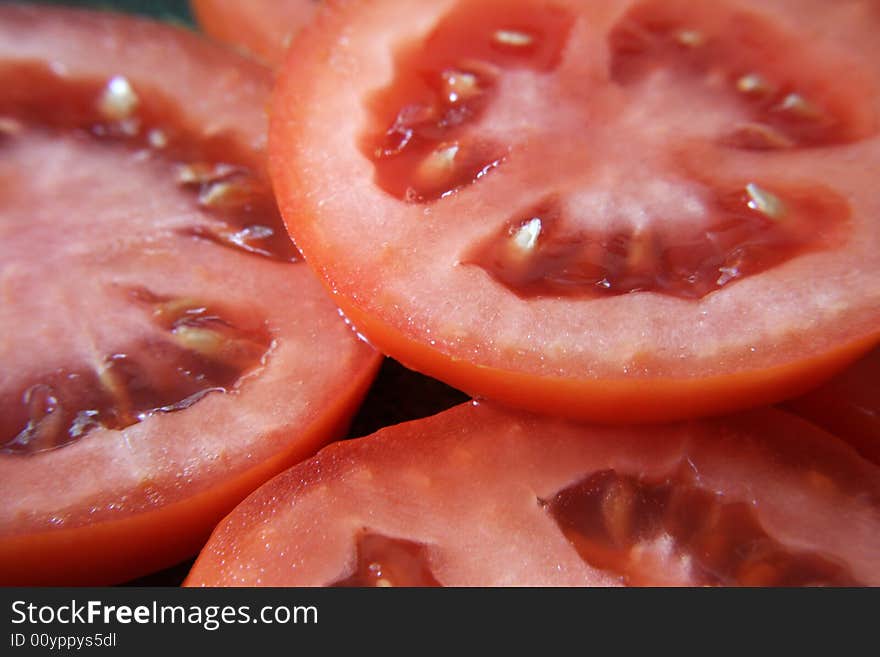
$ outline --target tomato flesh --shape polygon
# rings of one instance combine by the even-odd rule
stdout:
[[[0,581],[4,584],[103,584],[123,581],[173,564],[195,553],[216,522],[258,484],[343,432],[379,365],[379,356],[353,335],[289,241],[281,224],[265,168],[265,117],[261,110],[270,90],[271,72],[180,29],[135,18],[41,7],[5,6],[0,10],[0,80],[6,90],[0,100],[0,229],[2,233],[0,335],[0,492],[7,501],[0,515]]]
[[[512,3],[447,1],[333,6],[293,47],[275,93],[270,141],[273,180],[289,231],[354,325],[389,356],[472,394],[543,412],[606,422],[665,420],[725,412],[793,397],[816,385],[877,344],[880,323],[876,257],[880,205],[870,182],[879,170],[880,74],[870,29],[877,16],[866,1],[835,7],[811,0],[807,8],[788,0],[759,3],[609,2],[524,1]],[[812,24],[834,26],[817,36]]]
[[[637,428],[587,426],[471,402],[431,417],[386,428],[367,438],[333,444],[260,488],[219,525],[186,579],[186,585],[355,586],[644,585],[842,586],[875,585],[879,578],[880,469],[859,457],[847,444],[796,417],[770,408],[727,418]]]

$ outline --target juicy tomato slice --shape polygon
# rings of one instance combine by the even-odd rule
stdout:
[[[280,64],[289,45],[302,28],[310,22],[315,12],[322,4],[321,0],[246,0],[191,0],[190,4],[199,26],[208,34],[219,41],[235,46],[273,66]]]
[[[805,418],[847,441],[863,456],[875,464],[880,465],[880,349],[876,349],[820,387],[785,404],[787,409]]]
[[[880,202],[874,182],[880,172],[880,15],[875,2],[775,1],[714,3],[533,0],[418,1],[402,2],[333,3],[294,45],[276,87],[270,133],[271,170],[282,213],[296,242],[353,323],[377,347],[409,366],[466,391],[534,410],[609,422],[641,422],[687,417],[773,402],[804,392],[868,351],[880,338]]]
[[[859,457],[848,445],[797,417],[769,408],[740,416],[649,427],[598,427],[504,410],[488,403],[469,402],[433,417],[390,427],[364,439],[335,443],[259,488],[218,526],[187,578],[185,585],[347,586],[648,585],[877,585],[880,580],[880,469]]]
[[[379,365],[378,355],[352,333],[285,234],[265,169],[265,106],[271,82],[271,72],[181,29],[130,17],[23,6],[0,7],[0,232],[0,285],[4,300],[0,308],[0,573],[2,584],[107,584],[166,567],[196,553],[218,520],[256,486],[343,432]]]

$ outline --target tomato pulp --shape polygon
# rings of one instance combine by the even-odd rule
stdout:
[[[334,3],[299,37],[280,72],[270,131],[271,173],[288,230],[350,320],[380,349],[405,364],[471,393],[528,409],[606,422],[646,422],[711,414],[777,401],[805,392],[867,351],[880,339],[880,200],[873,185],[880,172],[880,52],[876,3],[775,0],[768,2],[567,2],[563,0],[385,2]]]
[[[265,106],[271,82],[271,72],[181,29],[130,17],[25,6],[0,7],[0,152],[0,263],[0,363],[0,493],[5,501],[0,516],[0,584],[108,584],[166,567],[196,552],[218,520],[254,487],[342,433],[377,369],[380,357],[351,333],[285,234],[265,170]]]

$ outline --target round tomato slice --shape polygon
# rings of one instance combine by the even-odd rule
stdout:
[[[863,456],[875,464],[880,465],[880,348],[875,350],[817,389],[787,403],[786,408],[809,420],[849,442]]]
[[[768,2],[567,2],[562,0],[392,1],[336,4],[297,40],[279,78],[270,131],[271,173],[288,230],[354,325],[376,346],[407,365],[466,391],[529,409],[608,422],[644,422],[708,414],[776,401],[804,392],[864,353],[880,339],[880,201],[875,182],[880,174],[880,51],[876,3],[775,0]]]
[[[265,166],[266,105],[271,73],[182,29],[130,17],[9,5],[0,8],[0,231],[0,291],[0,497],[0,584],[101,584],[117,582],[167,566],[196,553],[218,520],[256,486],[343,432],[379,365],[378,354],[354,336],[288,239],[275,206]]]
[[[857,456],[847,444],[795,417],[770,408],[731,418],[646,427],[592,427],[504,410],[486,403],[471,402],[432,417],[387,428],[367,438],[333,444],[258,489],[218,526],[187,578],[186,585],[346,586],[651,585],[877,585],[880,581],[880,470]]]
[[[238,47],[273,66],[281,62],[290,43],[303,27],[308,24],[321,4],[321,0],[249,0],[245,2],[238,0],[191,0],[190,4],[199,26],[208,34],[218,40]]]

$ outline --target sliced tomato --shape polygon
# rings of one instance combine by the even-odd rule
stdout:
[[[103,13],[6,5],[0,8],[0,229],[0,291],[0,497],[0,584],[103,584],[121,581],[171,564],[197,552],[215,523],[256,486],[342,433],[377,369],[380,357],[352,334],[285,234],[265,169],[265,108],[271,72],[179,28]]]
[[[298,40],[280,74],[270,131],[271,172],[283,214],[295,241],[349,318],[377,347],[409,366],[469,392],[530,409],[607,422],[644,422],[707,414],[772,402],[804,392],[865,353],[880,337],[880,201],[875,182],[880,174],[880,16],[875,2],[808,0],[709,3],[536,0],[418,1],[334,2]]]
[[[653,585],[877,585],[880,581],[880,469],[859,458],[849,446],[801,419],[769,408],[730,418],[639,428],[586,426],[470,402],[430,418],[386,428],[365,439],[335,443],[261,487],[220,524],[188,575],[186,585],[344,586]]]
[[[880,466],[880,349],[876,349],[843,372],[815,390],[788,402],[786,408],[850,442],[861,455]]]
[[[207,34],[220,41],[240,48],[273,66],[281,62],[291,41],[310,20],[321,4],[321,0],[236,0],[191,0],[190,4],[199,25]]]

